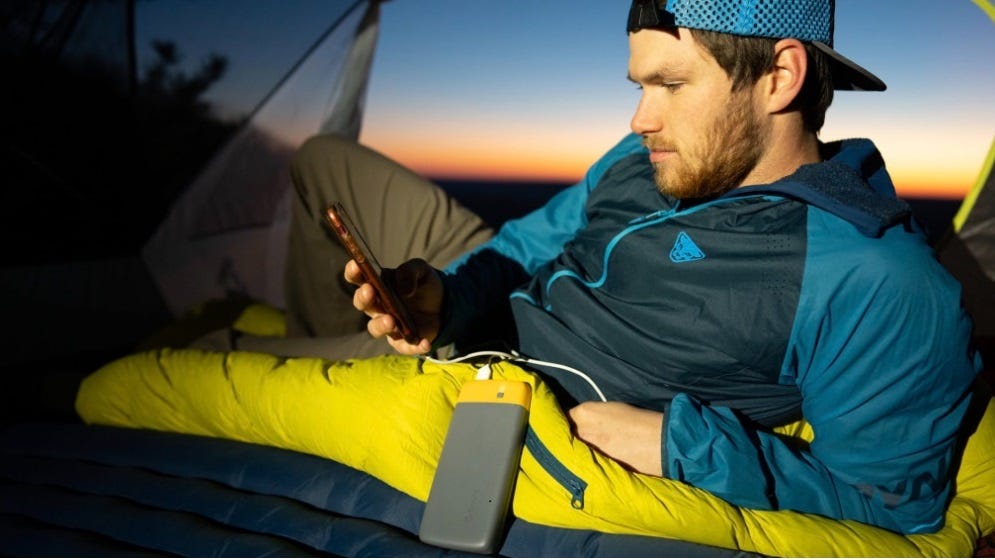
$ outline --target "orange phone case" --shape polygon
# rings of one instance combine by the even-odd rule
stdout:
[[[407,310],[397,295],[387,274],[388,270],[381,266],[348,215],[339,203],[334,203],[326,209],[327,222],[347,251],[360,268],[366,281],[372,285],[376,291],[380,302],[386,312],[394,318],[400,332],[405,340],[413,344],[420,340],[417,329]]]

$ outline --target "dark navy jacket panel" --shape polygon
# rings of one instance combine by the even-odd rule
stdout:
[[[659,193],[644,155],[638,154],[619,160],[590,195],[586,209],[587,224],[564,249],[561,256],[540,270],[525,289],[512,298],[522,352],[583,370],[591,370],[607,398],[659,411],[677,392],[690,392],[709,404],[733,407],[761,424],[776,425],[800,418],[798,388],[778,382],[798,300],[805,255],[805,206],[795,201],[761,196],[708,202],[686,208]],[[578,401],[592,399],[590,386],[578,377],[552,368],[548,372]]]

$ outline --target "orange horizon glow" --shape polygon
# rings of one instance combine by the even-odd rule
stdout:
[[[916,179],[909,179],[895,178],[894,183],[899,197],[906,198],[918,198],[959,200],[964,198],[973,186],[974,178],[958,181],[946,176],[946,178],[935,181]]]
[[[517,158],[510,158],[505,154],[494,154],[474,152],[458,154],[445,150],[429,149],[417,153],[392,152],[390,156],[403,165],[426,177],[438,179],[526,182],[574,183],[580,180],[591,160],[579,161],[552,160],[540,154],[523,154]]]
[[[586,127],[572,122],[570,130],[530,129],[522,122],[507,122],[503,128],[492,123],[485,132],[463,129],[459,123],[437,122],[430,127],[419,123],[411,126],[394,128],[389,135],[378,131],[387,129],[374,122],[364,134],[362,143],[420,174],[430,178],[522,182],[553,182],[572,183],[581,179],[588,168],[624,135],[611,127]],[[426,131],[431,131],[422,135],[413,131]]]
[[[429,145],[407,148],[403,146],[374,146],[377,150],[424,177],[440,180],[457,180],[507,182],[542,182],[571,184],[578,181],[601,153],[587,153],[551,154],[526,150],[516,153],[503,150],[476,149],[464,146],[461,150],[451,146]],[[965,170],[918,169],[900,166],[888,167],[899,196],[905,198],[948,199],[962,199],[970,190],[977,178],[972,172]]]
[[[907,198],[928,198],[963,199],[975,185],[983,165],[986,145],[976,141],[973,145],[967,143],[957,155],[947,155],[941,159],[918,151],[905,151],[896,153],[891,158],[885,150],[887,167],[899,196]]]

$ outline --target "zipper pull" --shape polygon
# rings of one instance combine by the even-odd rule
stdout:
[[[672,209],[662,209],[634,219],[629,222],[629,225],[633,225],[660,218],[668,217],[678,211],[679,205],[679,201]]]
[[[574,482],[570,482],[569,484],[571,492],[571,506],[575,509],[583,509],[584,503],[585,487]]]

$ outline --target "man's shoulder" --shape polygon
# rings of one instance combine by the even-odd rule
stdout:
[[[641,167],[649,167],[647,158],[638,157],[647,154],[647,150],[643,144],[640,136],[630,132],[604,153],[594,165],[588,170],[587,179],[592,188],[598,185],[603,177],[610,172],[615,174],[624,169],[630,169],[637,170]]]
[[[636,153],[649,153],[644,145],[642,137],[634,133],[629,133],[624,136],[611,148],[604,154],[609,157],[622,157]]]
[[[827,282],[831,279],[860,289],[885,288],[884,292],[897,296],[906,292],[922,293],[925,287],[944,288],[950,284],[949,274],[938,261],[925,235],[909,222],[894,224],[875,236],[867,236],[851,223],[837,215],[815,207],[809,207],[807,250],[808,266],[812,272],[811,278]]]

